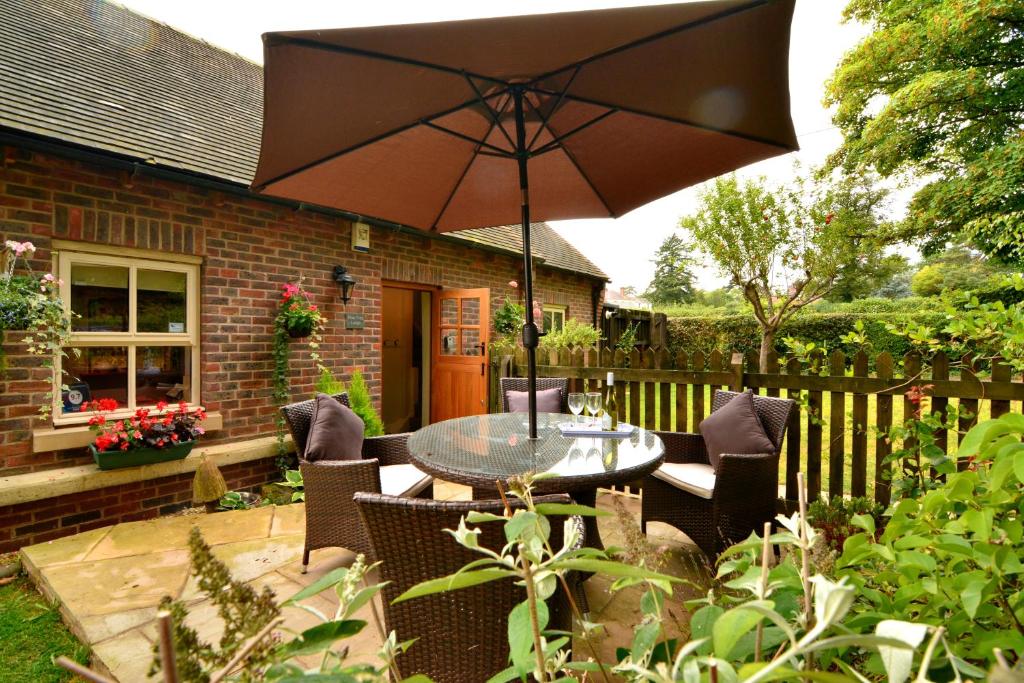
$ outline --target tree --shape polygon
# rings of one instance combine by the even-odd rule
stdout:
[[[891,281],[900,276],[910,268],[907,259],[900,254],[883,254],[880,250],[864,254],[863,262],[858,261],[841,265],[834,287],[826,297],[829,301],[848,302],[868,297],[885,288]]]
[[[845,12],[846,19],[870,24],[874,32],[845,56],[826,86],[826,104],[837,106],[833,120],[843,133],[845,141],[830,161],[831,167],[872,168],[885,176],[909,172],[929,179],[915,194],[901,229],[903,239],[924,240],[925,253],[940,251],[949,241],[969,240],[984,252],[1024,264],[1024,12],[1024,2],[1012,0],[850,0]]]
[[[701,207],[696,213],[681,220],[681,226],[690,234],[695,248],[711,259],[748,301],[761,328],[760,365],[762,372],[767,371],[767,356],[773,348],[777,330],[804,306],[822,298],[832,289],[843,268],[866,259],[864,255],[880,250],[880,224],[878,213],[887,194],[862,177],[827,178],[814,182],[798,177],[790,187],[770,188],[764,178],[741,182],[733,175],[717,179],[700,194]]]
[[[976,290],[984,287],[990,282],[992,277],[1009,272],[1005,267],[984,258],[979,254],[961,246],[955,246],[939,254],[926,258],[923,264],[913,276],[911,282],[913,293],[919,296],[936,296],[945,291],[959,291]]]
[[[693,259],[689,256],[685,242],[677,235],[673,234],[665,239],[657,251],[653,260],[655,267],[654,276],[644,294],[645,298],[655,305],[689,303],[694,300],[693,276],[690,268]]]

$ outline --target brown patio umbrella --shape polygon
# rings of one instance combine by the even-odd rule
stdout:
[[[798,149],[789,111],[787,60],[793,0],[716,0],[709,2],[422,24],[265,34],[265,102],[261,153],[253,190],[437,232],[522,222],[525,267],[524,286],[527,303],[533,300],[529,221],[618,216],[667,194],[750,163]],[[536,436],[534,385],[538,331],[529,304],[522,337],[528,356],[530,383],[530,435]]]

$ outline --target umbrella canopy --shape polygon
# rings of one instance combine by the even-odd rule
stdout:
[[[526,297],[532,301],[532,270],[529,258],[529,221],[618,216],[662,196],[744,165],[798,149],[788,106],[788,43],[794,0],[715,0],[706,2],[437,23],[265,34],[265,102],[261,155],[252,187],[257,191],[437,232],[522,222],[524,235]],[[533,378],[536,329],[529,304],[524,336]]]

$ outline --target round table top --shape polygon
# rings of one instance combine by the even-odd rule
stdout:
[[[526,413],[503,413],[464,417],[438,422],[416,431],[409,439],[408,448],[413,461],[424,471],[446,480],[478,487],[492,487],[496,479],[504,480],[529,472],[548,472],[558,476],[536,482],[537,490],[566,492],[632,482],[656,469],[663,460],[664,446],[660,438],[651,431],[637,428],[629,438],[562,436],[558,424],[574,419],[569,414],[538,413],[538,440],[528,439],[528,419]]]

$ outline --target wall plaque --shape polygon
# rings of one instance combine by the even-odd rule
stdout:
[[[345,315],[346,325],[346,329],[364,329],[365,327],[364,314],[348,313]]]

